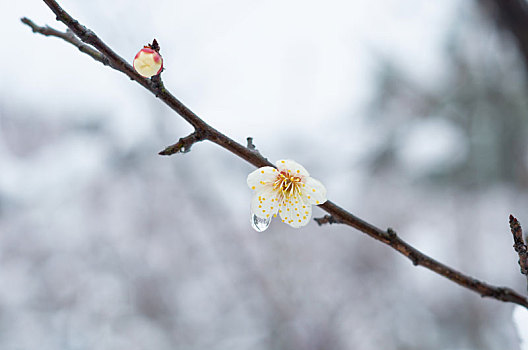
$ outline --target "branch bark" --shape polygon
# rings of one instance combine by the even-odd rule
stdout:
[[[43,0],[46,4],[57,16],[57,20],[63,23],[83,42],[93,47],[107,60],[110,67],[122,72],[148,90],[165,103],[195,128],[195,133],[227,150],[257,167],[268,166],[274,166],[267,159],[250,147],[245,147],[212,127],[205,122],[184,105],[165,88],[161,79],[146,79],[137,74],[132,67],[109,47],[93,32],[81,24],[60,7],[55,0]],[[528,308],[528,299],[508,288],[491,285],[464,274],[429,257],[399,238],[393,230],[385,231],[357,217],[330,201],[319,206],[328,213],[337,222],[350,226],[391,247],[411,260],[413,264],[422,266],[462,286],[479,294],[483,297],[488,297],[507,302],[515,303]],[[29,25],[28,19],[23,22],[31,27],[36,32],[46,35],[59,37],[75,45],[72,41],[66,39],[63,32],[56,33],[47,29],[42,33],[41,27]],[[192,138],[194,133],[188,136]]]
[[[176,153],[186,153],[190,151],[193,144],[202,141],[205,137],[195,131],[186,137],[180,138],[178,142],[172,145],[167,147],[162,151],[157,154],[161,155],[172,155]]]
[[[84,43],[80,40],[69,30],[62,32],[52,28],[48,26],[42,27],[37,25],[32,21],[25,17],[21,19],[21,22],[31,27],[33,32],[41,34],[47,36],[57,37],[62,39],[77,47],[80,51],[90,56],[95,60],[100,62],[105,65],[108,65],[108,61],[105,56],[96,50],[92,47]]]
[[[518,263],[520,267],[521,274],[525,275],[527,279],[527,291],[528,289],[528,248],[524,240],[522,228],[518,220],[511,214],[509,218],[510,228],[513,236],[514,242],[513,248],[517,253],[519,257]]]

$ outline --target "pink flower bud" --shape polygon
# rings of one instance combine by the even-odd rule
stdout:
[[[136,54],[133,62],[133,66],[137,73],[146,78],[149,78],[160,73],[163,68],[163,60],[160,54],[156,51],[149,47],[145,47]]]

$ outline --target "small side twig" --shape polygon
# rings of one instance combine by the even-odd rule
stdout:
[[[157,154],[162,155],[171,155],[177,153],[188,153],[190,150],[193,144],[204,140],[205,136],[201,133],[195,131],[186,137],[180,138],[178,142],[165,148],[165,149]]]
[[[315,220],[319,226],[322,226],[324,224],[340,224],[341,222],[332,216],[330,215],[326,215],[320,218],[314,218],[314,222]]]
[[[512,215],[510,215],[509,220],[510,228],[513,235],[514,243],[513,248],[517,253],[519,257],[519,261],[518,262],[520,267],[520,271],[523,275],[527,276],[527,283],[528,281],[528,248],[524,241],[522,228],[518,220]]]
[[[246,148],[256,156],[264,160],[269,163],[268,159],[264,157],[256,147],[254,143],[253,142],[253,137],[248,137],[246,138],[247,142]]]
[[[31,20],[25,17],[21,18],[21,22],[27,25],[31,28],[34,33],[39,33],[45,36],[54,36],[62,39],[70,43],[76,47],[82,52],[88,55],[97,61],[102,63],[104,65],[109,65],[109,61],[102,53],[90,46],[84,43],[79,39],[75,35],[69,28],[64,33],[48,26],[41,27],[36,24]]]
[[[247,137],[247,146],[246,146],[249,150],[253,151],[258,152],[254,144],[253,143],[253,138],[251,137]]]
[[[161,77],[161,74],[160,74],[153,76],[150,80],[150,84],[153,90],[156,97],[159,98],[160,95],[166,92],[164,84]]]
[[[394,231],[395,230],[389,227],[387,230],[387,235],[388,233],[389,237],[393,238],[397,238],[397,233]]]

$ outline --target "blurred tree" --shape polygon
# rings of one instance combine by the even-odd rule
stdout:
[[[499,183],[508,183],[526,189],[528,185],[527,153],[528,107],[526,100],[526,84],[522,62],[508,36],[498,36],[490,30],[489,22],[475,11],[476,15],[458,16],[445,46],[445,55],[448,62],[446,76],[433,87],[425,87],[410,78],[391,62],[383,62],[379,74],[379,88],[372,101],[368,116],[374,120],[383,119],[387,142],[379,145],[372,158],[371,172],[387,171],[389,167],[402,167],[419,179],[440,184],[448,183],[470,189],[476,189]],[[441,130],[431,130],[431,121],[444,120],[436,126],[447,125],[456,132],[446,133]],[[425,171],[417,170],[420,153],[424,157],[429,157]],[[445,148],[441,153],[416,149],[420,147],[427,148],[436,146]],[[408,141],[417,135],[424,134],[421,139],[426,139],[425,145]],[[453,140],[440,140],[436,138],[448,138]],[[411,161],[404,162],[409,156]]]

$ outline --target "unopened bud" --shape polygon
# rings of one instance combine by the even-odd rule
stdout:
[[[149,47],[145,47],[136,54],[133,62],[133,66],[137,73],[146,78],[149,78],[160,73],[163,68],[163,60],[160,54],[156,51]]]

